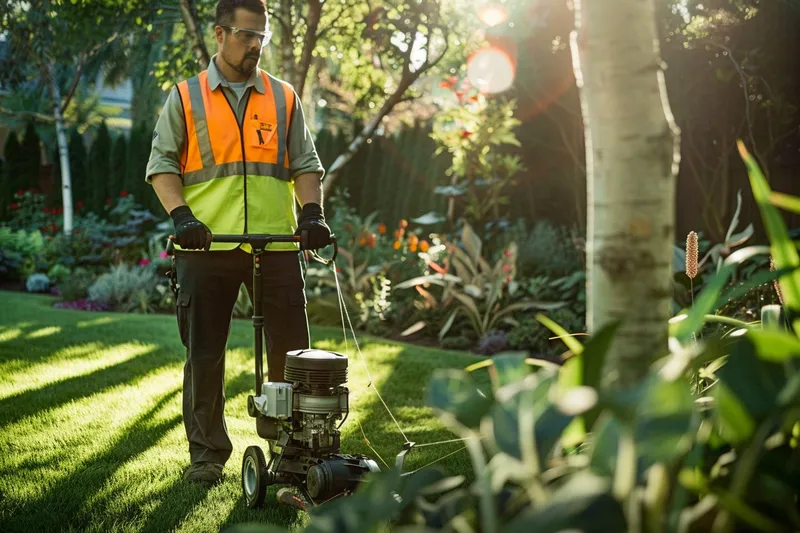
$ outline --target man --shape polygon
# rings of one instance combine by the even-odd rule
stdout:
[[[248,245],[212,243],[209,252],[203,251],[209,234],[237,234],[248,233],[297,234],[308,231],[308,248],[317,249],[329,245],[331,234],[323,215],[321,182],[324,171],[305,123],[300,100],[292,87],[257,68],[262,50],[269,41],[268,17],[264,0],[218,0],[215,29],[218,49],[207,70],[178,84],[170,93],[155,129],[146,176],[175,225],[177,282],[177,317],[181,340],[187,349],[183,391],[183,415],[191,462],[184,478],[205,484],[218,482],[232,449],[223,414],[225,353],[233,309],[241,284],[245,283],[252,299],[252,255]],[[264,314],[269,381],[282,381],[286,352],[309,347],[304,279],[297,244],[273,244],[261,258],[264,293]],[[298,219],[295,214],[295,199],[303,207]]]

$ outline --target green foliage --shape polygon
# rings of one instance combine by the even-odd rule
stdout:
[[[157,277],[153,268],[149,266],[132,266],[126,263],[121,263],[112,267],[109,272],[100,276],[88,289],[88,297],[92,301],[111,306],[119,311],[128,312],[136,311],[146,313],[154,311],[153,301],[158,283]]]
[[[533,316],[527,316],[509,331],[509,346],[512,350],[553,357],[561,355],[564,351],[563,343],[557,339],[552,339],[553,334]],[[586,329],[584,315],[567,308],[562,308],[545,313],[549,318],[561,326],[570,334],[579,334],[584,333]]]
[[[69,302],[85,299],[88,295],[89,288],[94,282],[94,278],[91,272],[87,269],[83,267],[77,267],[71,274],[62,280],[57,282],[56,285],[62,301]]]
[[[72,273],[70,268],[65,265],[59,263],[54,265],[48,270],[47,275],[54,283],[59,283],[67,279]]]
[[[9,182],[5,172],[3,159],[0,157],[0,220],[4,220],[6,218],[9,207],[11,195],[11,191]]]
[[[143,122],[131,129],[128,146],[126,176],[124,190],[138,199],[143,206],[151,207],[152,201],[155,195],[151,187],[146,184],[144,180],[147,162],[149,158],[152,138],[152,129]]]
[[[5,171],[5,180],[9,194],[24,189],[24,183],[23,178],[25,170],[25,163],[22,157],[21,147],[16,131],[10,130],[4,147]]]
[[[516,325],[513,315],[522,311],[532,309],[556,309],[564,303],[535,301],[527,298],[514,299],[520,285],[516,280],[517,246],[513,242],[493,265],[482,256],[483,244],[468,222],[464,221],[459,242],[446,242],[448,273],[429,274],[404,281],[396,288],[409,288],[429,284],[443,286],[440,299],[443,306],[453,308],[439,334],[440,341],[446,336],[460,312],[466,317],[476,337],[480,339],[502,323]]]
[[[44,258],[42,253],[44,248],[44,240],[40,231],[13,230],[6,227],[0,227],[0,247],[4,252],[4,258],[6,274],[10,279],[14,279],[14,270],[17,274],[17,279],[25,279],[34,272],[41,271],[44,266]]]
[[[514,184],[514,178],[523,168],[519,157],[509,153],[508,146],[521,146],[513,130],[521,123],[514,116],[516,101],[512,99],[488,98],[469,86],[469,81],[465,80],[462,85],[458,103],[436,115],[432,136],[440,145],[439,151],[448,151],[452,156],[452,164],[446,173],[450,178],[450,184],[438,188],[437,192],[458,202],[460,212],[474,226],[480,228],[490,220],[497,220],[510,203],[507,188]]]
[[[70,132],[68,140],[68,145],[70,172],[70,177],[72,188],[72,197],[74,202],[81,201],[87,203],[91,189],[88,181],[87,164],[87,154],[84,142],[83,137],[75,127]]]
[[[20,147],[20,156],[23,166],[22,176],[19,176],[20,188],[26,190],[39,188],[39,178],[41,162],[41,145],[40,140],[33,123],[29,121],[26,126]]]
[[[128,142],[124,134],[120,134],[114,139],[108,177],[108,196],[112,198],[118,197],[123,188],[126,178]]]
[[[88,181],[90,189],[85,199],[89,208],[96,213],[102,213],[105,207],[105,200],[109,195],[109,183],[111,179],[110,170],[111,138],[106,123],[102,122],[98,128],[90,150],[88,161]]]

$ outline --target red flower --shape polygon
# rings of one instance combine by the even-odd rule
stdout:
[[[467,130],[463,130],[461,134],[461,138],[464,139],[469,138],[472,134],[473,132]]]
[[[376,244],[376,235],[375,233],[371,233],[368,238],[368,245],[370,248],[374,248]]]
[[[504,265],[503,269],[504,269],[505,272],[508,272],[510,269],[510,265]]]
[[[127,191],[123,190],[120,193],[120,197],[124,198],[128,196],[130,194]]]
[[[10,205],[11,210],[15,210],[18,209],[19,205],[15,202]]]
[[[52,211],[48,208],[44,207],[43,209],[42,207],[42,212],[48,214]]]
[[[110,198],[106,198],[105,204],[110,206],[112,204],[112,200]]]
[[[76,202],[76,207],[78,208],[82,208],[84,205],[84,203],[80,200]]]
[[[19,189],[16,194],[17,196],[21,196],[25,194],[23,193],[26,192],[22,189]]]
[[[139,265],[141,266],[145,266],[150,264],[150,260],[146,258],[140,260]]]

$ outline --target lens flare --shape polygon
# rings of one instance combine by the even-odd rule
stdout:
[[[489,27],[494,27],[504,22],[507,18],[507,11],[505,7],[501,5],[493,3],[488,3],[478,7],[478,14],[481,21]]]
[[[515,67],[514,63],[507,53],[501,49],[490,45],[477,51],[468,59],[467,70],[467,76],[472,84],[483,93],[498,93],[507,90],[513,83],[515,75]]]

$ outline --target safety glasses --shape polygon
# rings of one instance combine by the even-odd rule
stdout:
[[[230,30],[233,35],[244,43],[250,45],[248,44],[258,41],[262,49],[268,45],[272,35],[272,31],[268,29],[264,31],[259,31],[229,26],[222,26],[222,27]]]

